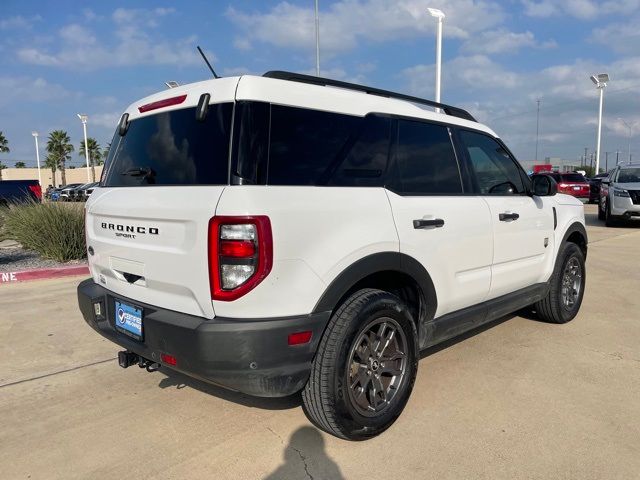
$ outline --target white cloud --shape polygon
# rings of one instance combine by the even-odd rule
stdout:
[[[355,48],[360,41],[380,43],[389,40],[422,36],[434,31],[435,21],[427,12],[427,7],[441,6],[447,13],[445,36],[453,38],[467,38],[472,34],[500,24],[506,15],[498,3],[488,0],[406,0],[395,2],[380,0],[342,0],[332,4],[320,13],[321,49],[324,55],[330,55]],[[314,15],[311,3],[307,8],[281,1],[267,13],[246,13],[231,7],[227,11],[227,16],[244,31],[246,41],[258,41],[274,45],[278,47],[310,51],[315,44]]]
[[[593,42],[599,43],[608,47],[620,54],[633,55],[638,53],[640,45],[640,28],[638,27],[640,20],[640,15],[638,15],[623,23],[612,23],[603,27],[594,29],[591,38]]]
[[[507,31],[504,27],[498,29],[485,31],[475,35],[463,44],[461,50],[466,53],[470,53],[490,55],[501,53],[515,53],[522,48],[528,47],[545,48],[551,48],[556,45],[554,41],[549,41],[542,43],[537,42],[533,33],[529,31],[520,33]]]
[[[42,102],[55,102],[67,99],[73,94],[59,84],[49,82],[41,77],[13,76],[0,76],[0,107],[16,101],[23,102],[37,103]]]
[[[525,14],[534,17],[539,17],[543,18],[563,14],[582,19],[593,19],[601,15],[617,14],[621,14],[625,15],[637,12],[640,7],[640,0],[612,0],[600,2],[593,0],[520,0],[525,8]]]
[[[92,126],[96,126],[112,130],[115,128],[122,113],[120,112],[108,112],[106,113],[97,113],[89,114],[89,118],[88,123]]]
[[[42,17],[37,15],[30,17],[26,17],[19,15],[15,16],[4,18],[0,20],[0,30],[17,29],[26,29],[30,30],[36,22],[42,21]]]
[[[197,37],[193,36],[176,40],[165,40],[160,33],[154,35],[153,30],[158,27],[161,19],[173,13],[174,9],[158,8],[149,11],[118,8],[113,12],[112,19],[115,25],[113,33],[117,41],[111,44],[99,39],[86,28],[78,24],[69,24],[59,30],[58,35],[60,46],[57,50],[50,50],[29,46],[19,49],[17,55],[22,62],[36,65],[64,67],[75,69],[95,69],[116,66],[139,65],[171,65],[182,66],[199,64],[201,61],[194,47]],[[215,55],[209,54],[211,60],[215,60]]]

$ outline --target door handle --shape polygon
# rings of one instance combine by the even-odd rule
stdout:
[[[432,227],[439,228],[443,227],[446,222],[442,219],[417,219],[413,221],[413,225],[414,229],[424,229]]]
[[[502,221],[514,221],[518,219],[520,214],[516,213],[500,213],[499,216],[499,220]]]

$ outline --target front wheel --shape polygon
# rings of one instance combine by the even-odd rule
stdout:
[[[316,426],[337,437],[353,440],[363,440],[380,434],[394,423],[406,405],[414,384],[418,363],[417,333],[412,317],[405,304],[395,295],[376,289],[364,289],[356,292],[347,299],[332,316],[313,363],[310,378],[302,393],[305,413]]]
[[[584,255],[581,249],[575,243],[565,243],[560,250],[552,276],[549,283],[549,291],[546,297],[535,304],[537,315],[542,320],[553,323],[567,323],[577,315],[583,299],[586,280],[586,273]]]

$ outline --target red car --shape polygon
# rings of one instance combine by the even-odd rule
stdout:
[[[550,175],[555,179],[558,185],[558,193],[568,194],[587,202],[589,201],[590,195],[590,184],[582,174],[574,172],[565,173],[549,172],[544,175]]]

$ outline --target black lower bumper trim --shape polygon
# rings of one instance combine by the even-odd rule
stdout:
[[[321,337],[330,317],[330,312],[315,313],[305,316],[252,320],[220,318],[207,319],[160,308],[116,295],[89,279],[78,285],[78,302],[85,320],[91,327],[107,339],[140,356],[191,376],[254,396],[267,397],[287,396],[301,390],[308,380],[311,364]],[[143,327],[144,341],[138,341],[121,333],[115,329],[114,299],[123,300],[144,309]],[[302,345],[288,346],[288,334],[302,331],[312,331],[311,342]],[[161,354],[171,355],[177,360],[176,365],[162,364]],[[96,317],[93,304],[102,302],[101,316]]]

